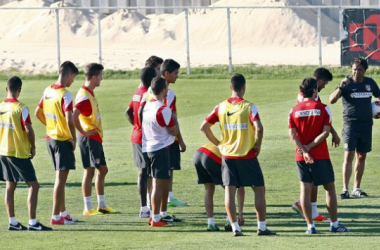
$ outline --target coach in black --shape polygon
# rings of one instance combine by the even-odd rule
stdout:
[[[352,73],[352,77],[347,77],[341,81],[336,89],[330,96],[330,104],[336,103],[339,98],[342,97],[344,126],[343,127],[343,136],[345,152],[343,167],[343,192],[339,195],[343,199],[349,198],[348,186],[352,171],[352,163],[356,152],[355,179],[352,194],[350,195],[358,197],[367,197],[368,195],[360,189],[361,180],[364,173],[366,154],[371,151],[372,137],[372,124],[373,126],[372,115],[371,100],[372,96],[380,99],[380,91],[378,86],[374,80],[364,76],[368,66],[368,62],[363,58],[355,58],[351,63]]]

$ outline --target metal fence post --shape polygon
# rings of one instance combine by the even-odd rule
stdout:
[[[319,55],[318,54],[319,61],[319,67],[322,67],[322,52],[321,31],[321,8],[318,8],[317,22],[318,28],[318,39]]]
[[[101,23],[100,21],[101,17],[101,13],[99,8],[98,10],[98,50],[99,60],[99,64],[102,64],[102,52],[101,35]]]
[[[188,8],[186,8],[185,11],[186,27],[186,42],[187,58],[187,73],[189,76],[191,72],[190,69],[190,56],[189,39],[189,17]]]
[[[61,65],[60,60],[61,62],[60,55],[60,38],[59,21],[59,9],[57,9],[59,8],[55,9],[56,19],[56,25],[57,41],[57,64],[58,64],[57,70],[59,73],[60,65]]]
[[[232,73],[232,58],[231,41],[231,32],[230,15],[230,8],[227,8],[227,15],[228,31],[228,42],[229,58],[229,73]]]

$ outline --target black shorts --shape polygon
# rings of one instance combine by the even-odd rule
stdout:
[[[198,151],[196,151],[193,158],[198,177],[198,184],[211,183],[215,184],[216,185],[222,185],[223,183],[222,179],[221,164],[217,163],[216,161],[206,154],[202,152]]]
[[[257,157],[249,159],[228,159],[222,158],[222,178],[224,186],[231,186],[242,187],[246,186],[257,187],[264,186],[264,179]]]
[[[170,169],[173,170],[180,170],[181,168],[181,158],[179,144],[175,142],[174,143],[170,145],[169,150],[170,148]]]
[[[23,181],[28,182],[37,181],[35,170],[30,159],[22,159],[14,157],[4,156],[0,156],[1,171],[0,176],[3,180],[11,182],[16,182]]]
[[[314,164],[306,164],[305,161],[297,161],[299,180],[302,182],[308,183],[312,183],[313,182],[315,186],[327,184],[335,181],[333,167],[331,162],[330,159],[325,159],[323,160],[314,160]]]
[[[342,132],[345,151],[355,151],[365,153],[370,152],[372,149],[372,127],[363,129],[353,129],[349,127],[345,126],[344,127]]]
[[[140,169],[146,168],[146,166],[144,158],[142,151],[142,144],[134,143],[132,143],[132,145],[134,161],[135,166],[139,168]]]
[[[55,170],[74,170],[75,168],[75,158],[73,149],[72,144],[68,141],[60,141],[52,139],[50,139],[46,141],[47,148],[53,164]]]
[[[169,149],[170,148],[166,147],[164,148],[154,152],[147,152],[146,155],[146,162],[149,166],[150,173],[148,173],[150,177],[161,179],[170,179],[170,154]]]
[[[94,167],[98,168],[101,166],[106,166],[105,156],[104,153],[102,143],[101,143],[97,141],[86,137],[82,135],[78,134],[78,142],[82,161],[82,165],[84,169],[90,167]]]

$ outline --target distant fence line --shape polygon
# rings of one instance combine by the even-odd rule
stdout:
[[[232,73],[233,69],[232,55],[231,32],[230,17],[231,9],[313,9],[317,11],[318,49],[318,57],[319,67],[322,67],[322,52],[321,29],[322,31],[321,22],[321,9],[339,9],[340,14],[344,9],[354,9],[373,8],[373,6],[328,6],[324,5],[322,6],[238,6],[230,7],[216,6],[218,7],[210,6],[183,6],[185,14],[186,24],[186,43],[187,65],[187,75],[191,74],[190,48],[189,25],[189,10],[210,9],[226,9],[227,35],[228,47],[229,57],[228,55],[229,72]],[[72,6],[68,7],[0,7],[0,12],[3,10],[55,10],[56,18],[56,31],[57,35],[56,39],[57,47],[57,66],[58,72],[61,62],[61,57],[59,19],[59,11],[68,9],[77,10],[92,10],[96,12],[98,16],[97,30],[98,40],[98,55],[99,63],[102,63],[102,53],[101,30],[100,20],[103,14],[101,10],[105,9],[120,10],[125,10],[136,11],[140,9],[174,9],[179,7],[159,6],[149,6],[127,7],[77,7]],[[340,39],[341,37],[342,21],[341,13],[340,15],[339,19]]]

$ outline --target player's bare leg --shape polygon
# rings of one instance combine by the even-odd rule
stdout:
[[[331,221],[333,222],[337,221],[337,201],[335,187],[334,181],[330,183],[324,185],[324,186],[326,193],[326,205],[329,212],[330,218]]]
[[[17,182],[11,182],[7,181],[6,184],[5,200],[5,204],[8,215],[9,218],[14,217],[15,217],[14,204],[14,193],[17,186]]]
[[[59,215],[61,211],[62,212],[66,210],[65,203],[65,186],[69,172],[69,170],[57,170],[56,173],[56,177],[53,194],[53,215]]]
[[[345,151],[344,158],[342,173],[343,173],[343,191],[346,190],[348,190],[349,183],[352,172],[352,163],[355,155],[355,151]]]
[[[308,225],[312,225],[313,224],[312,217],[311,204],[310,197],[311,183],[300,182],[300,194],[302,210],[306,221]]]
[[[82,184],[82,191],[83,197],[87,197],[91,196],[92,192],[92,181],[94,176],[95,170],[96,169],[92,167],[88,167],[84,169]]]
[[[231,223],[237,222],[236,213],[236,209],[235,198],[237,187],[235,186],[225,186],[225,208],[228,216]]]
[[[266,205],[265,190],[265,186],[260,186],[262,187],[253,187],[253,189],[255,193],[255,208],[257,216],[257,221],[265,221],[266,219]]]
[[[107,166],[103,165],[101,165],[98,169],[95,183],[95,187],[96,189],[97,195],[104,195],[105,183],[105,179],[108,172],[108,170]]]
[[[140,206],[143,207],[147,206],[147,196],[148,190],[147,186],[148,182],[148,177],[146,168],[142,168],[144,169],[139,169],[138,180],[138,190],[140,198]]]
[[[37,181],[33,181],[31,182],[26,182],[29,187],[28,197],[27,204],[28,202],[28,207],[29,219],[35,219],[36,217],[36,212],[38,197],[39,188],[39,184]]]
[[[353,190],[360,188],[361,181],[363,176],[365,167],[366,153],[356,152],[356,156],[355,175],[355,179],[353,187]]]
[[[213,216],[213,207],[214,209],[213,202],[213,198],[215,189],[215,185],[212,183],[206,183],[204,184],[205,188],[205,196],[204,201],[207,218],[212,218]]]

